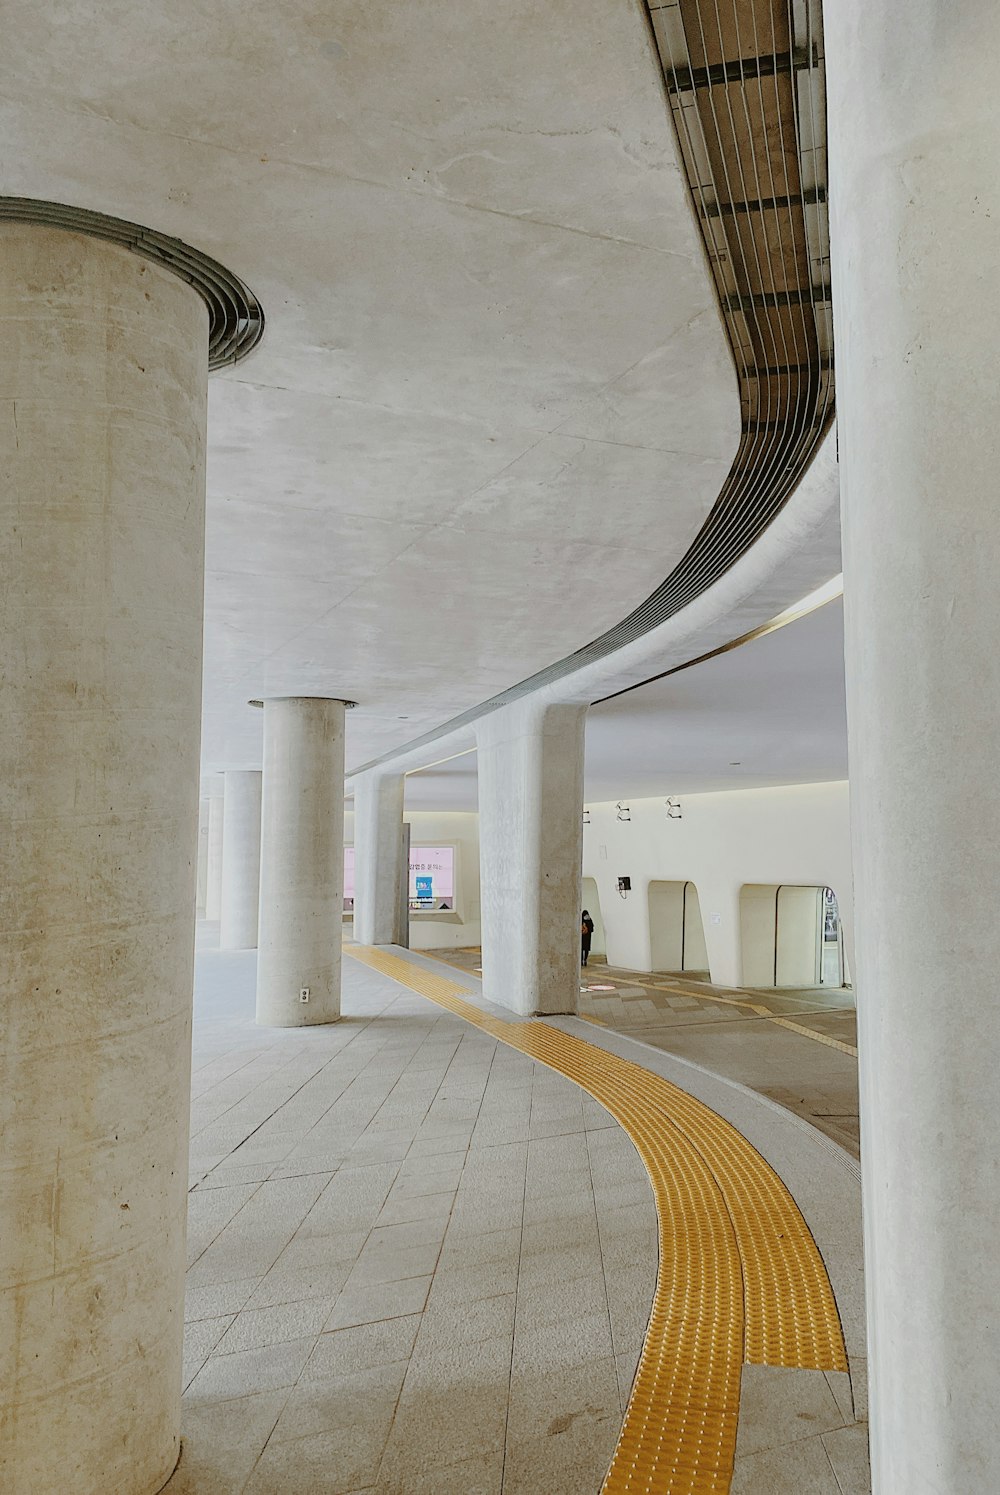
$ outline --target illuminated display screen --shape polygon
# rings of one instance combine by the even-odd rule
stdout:
[[[409,901],[414,908],[434,908],[444,904],[454,910],[455,888],[454,847],[412,847],[410,853],[409,876]],[[355,895],[355,852],[353,847],[345,847],[344,862],[344,901],[346,910],[352,909]]]
[[[412,847],[410,853],[409,878],[409,896],[411,903],[420,904],[436,903],[443,898],[454,906],[454,847]]]

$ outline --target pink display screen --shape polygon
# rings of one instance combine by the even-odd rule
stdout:
[[[441,899],[452,901],[455,896],[454,847],[412,847],[410,853],[409,878],[409,899],[415,903],[435,903]],[[355,895],[355,852],[353,847],[346,847],[344,863],[344,902],[352,908]]]

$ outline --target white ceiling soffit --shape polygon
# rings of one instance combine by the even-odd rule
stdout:
[[[839,597],[788,624],[680,672],[593,707],[587,716],[585,800],[595,802],[831,781],[847,778],[847,739],[843,652],[843,602]],[[472,752],[406,777],[407,809],[477,810],[477,755]]]
[[[792,497],[754,546],[721,578],[682,611],[628,646],[537,691],[532,700],[593,703],[696,659],[758,629],[820,587],[841,570],[839,515],[839,478],[834,427]],[[399,754],[377,772],[411,772],[475,745],[475,726],[469,725],[437,737],[434,742]]]
[[[449,719],[595,638],[658,584],[688,547],[719,490],[739,440],[737,388],[644,17],[631,0],[577,0],[498,11],[477,0],[456,8],[442,0],[258,7],[179,0],[167,7],[69,8],[55,27],[46,8],[15,0],[6,7],[0,72],[6,165],[0,191],[93,209],[141,223],[203,249],[243,278],[263,304],[268,329],[253,357],[210,383],[203,761],[208,769],[260,764],[260,719],[247,698],[297,692],[353,697],[348,756],[362,763]]]
[[[843,601],[839,598],[788,625],[669,677],[592,708],[587,718],[585,798],[595,801],[840,780],[847,778],[847,737],[843,650]]]

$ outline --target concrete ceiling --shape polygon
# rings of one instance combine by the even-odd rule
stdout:
[[[10,0],[0,61],[0,192],[68,202],[138,221],[202,247],[243,277],[263,302],[268,324],[261,349],[212,383],[209,408],[204,761],[207,768],[259,764],[261,716],[245,707],[248,697],[295,692],[353,697],[348,756],[358,763],[403,743],[587,642],[630,610],[666,575],[692,539],[727,473],[740,428],[736,386],[642,13],[630,0],[524,0],[500,12],[479,0],[308,4],[174,3],[168,7],[68,4],[58,11]]]
[[[591,709],[587,718],[585,800],[593,802],[838,780],[847,778],[847,742],[843,655],[843,602],[839,599],[759,639]],[[476,754],[472,753],[406,778],[407,809],[477,809]]]

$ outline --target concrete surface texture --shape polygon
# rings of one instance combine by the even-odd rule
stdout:
[[[1000,1208],[993,1105],[1000,1020],[995,994],[1000,942],[993,877],[1000,812],[994,745],[998,731],[996,585],[998,431],[994,390],[981,379],[1000,337],[1000,308],[986,281],[997,254],[1000,194],[994,61],[1000,48],[1000,14],[981,3],[869,6],[849,0],[828,10],[836,330],[846,433],[842,448],[846,548],[848,704],[857,883],[862,1132],[871,1292],[873,1477],[879,1495],[898,1490],[968,1495],[1000,1486],[1000,1449],[994,1431],[1000,1376],[992,1329],[997,1297],[996,1245]]]
[[[343,839],[344,701],[297,697],[264,701],[264,766],[262,783],[260,897],[258,941],[257,1020],[267,1026],[310,1025],[336,1021],[340,1014],[341,938],[343,903]]]
[[[252,363],[212,381],[207,593],[205,761],[222,767],[259,765],[260,723],[246,714],[243,678],[267,658],[256,694],[349,694],[363,704],[350,729],[363,761],[581,644],[659,582],[697,530],[725,475],[740,432],[735,380],[643,13],[622,1],[519,8],[501,29],[483,0],[464,7],[459,45],[452,11],[435,0],[325,10],[295,0],[250,29],[238,13],[181,0],[155,26],[74,6],[54,29],[44,11],[16,5],[0,67],[9,155],[4,191],[88,205],[202,245],[247,280],[263,303],[269,325]],[[478,604],[457,628],[447,599],[461,575]],[[514,621],[527,610],[535,621],[530,633]]]
[[[532,702],[510,706],[485,718],[478,728],[482,951],[486,999],[524,1013],[574,1012],[577,1006],[580,932],[580,871],[582,851],[582,797],[585,709],[571,706],[537,708]]]
[[[0,1485],[15,1492],[111,1488],[123,1495],[146,1495],[165,1481],[177,1457],[198,781],[207,344],[205,305],[186,284],[121,248],[56,230],[6,224],[0,227],[1,463],[7,573],[2,591],[4,704],[2,740],[3,827],[0,831],[0,981],[4,1019],[2,1258]]]
[[[404,796],[404,777],[400,774],[373,774],[358,777],[355,782],[352,830],[355,850],[354,938],[362,944],[386,944],[395,942],[399,920],[403,878],[408,879],[408,868],[403,865],[402,840]]]
[[[262,774],[254,770],[228,770],[224,776],[224,802],[220,909],[220,943],[223,948],[255,948],[257,943],[260,869]]]

